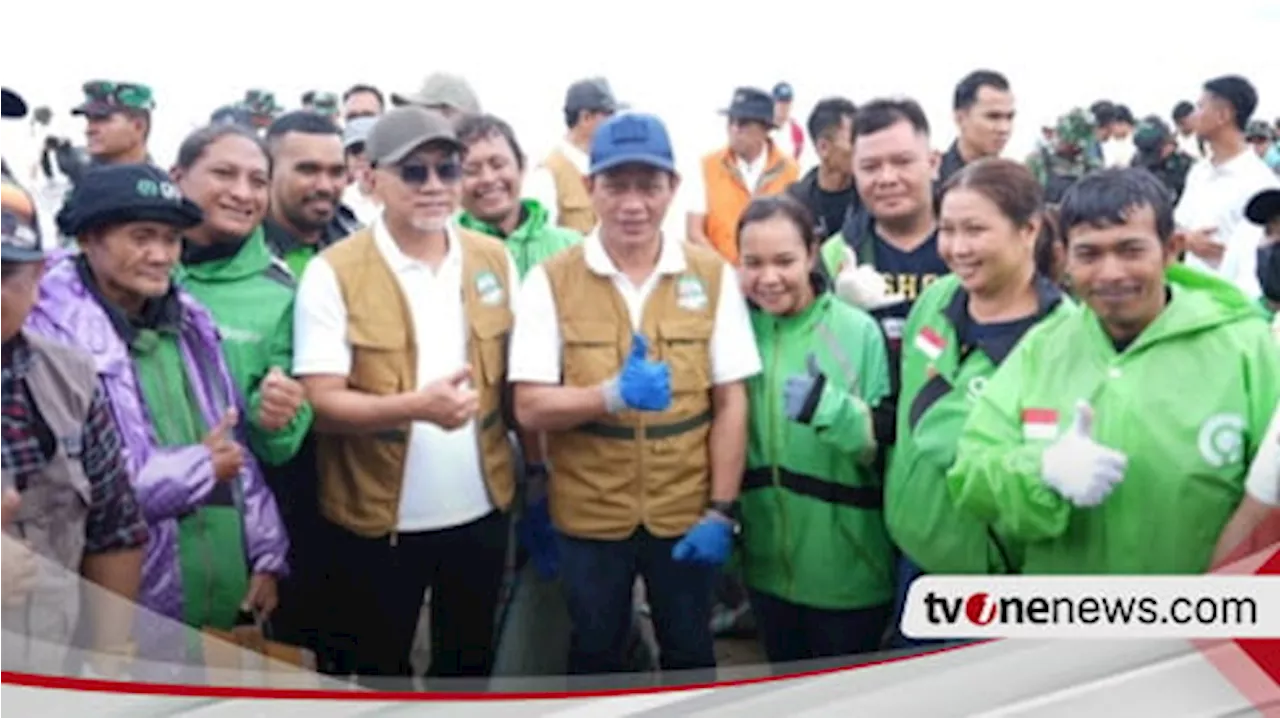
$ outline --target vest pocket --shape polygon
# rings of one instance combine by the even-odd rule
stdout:
[[[671,386],[674,393],[708,391],[711,386],[710,350],[709,345],[713,324],[710,318],[663,320],[658,323],[662,360],[670,364]]]
[[[408,349],[408,340],[403,331],[394,324],[380,323],[367,323],[355,321],[353,317],[348,326],[348,340],[352,348],[352,363],[348,382],[352,388],[380,395],[394,394],[416,388],[401,385],[416,368],[409,362],[412,358]]]
[[[511,326],[511,320],[491,319],[473,322],[472,331],[480,366],[474,367],[486,387],[504,383],[507,361],[507,340]]]
[[[563,344],[562,369],[563,381],[566,386],[593,386],[609,379],[617,373],[620,367],[617,327],[613,323],[580,321],[561,324]]]

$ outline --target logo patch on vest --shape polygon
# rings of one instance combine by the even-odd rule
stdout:
[[[708,298],[704,286],[700,279],[695,276],[685,275],[678,280],[676,289],[677,295],[677,304],[680,308],[693,311],[700,310],[706,307],[708,303]]]
[[[505,295],[502,285],[494,273],[486,270],[477,273],[475,280],[475,288],[482,304],[493,306],[503,302]]]

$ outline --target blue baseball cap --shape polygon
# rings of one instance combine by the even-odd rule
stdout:
[[[668,132],[662,121],[650,113],[624,112],[613,116],[600,125],[595,132],[591,145],[589,175],[595,175],[626,164],[639,164],[673,173],[676,172],[672,146]]]

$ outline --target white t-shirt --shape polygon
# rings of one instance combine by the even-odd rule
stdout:
[[[1273,415],[1247,474],[1246,485],[1246,492],[1259,502],[1273,506],[1280,505],[1280,408]]]
[[[528,174],[523,186],[522,196],[536,200],[549,211],[548,225],[556,225],[559,205],[557,188],[551,171],[543,166],[539,165],[532,168]],[[561,140],[556,147],[572,165],[576,169],[585,177],[589,171],[589,158],[588,154],[566,140]]]
[[[561,383],[562,344],[554,297],[544,268],[538,265],[525,278],[521,290],[516,324],[513,333],[508,375],[510,381],[557,385]],[[713,384],[720,385],[744,380],[760,372],[761,363],[746,305],[734,270],[726,263],[720,283],[720,294],[710,342],[710,353]],[[639,330],[645,303],[663,275],[680,274],[686,270],[686,262],[680,241],[665,240],[654,273],[638,287],[616,267],[605,251],[598,236],[594,233],[585,239],[584,257],[589,269],[597,275],[609,277],[627,307],[633,328]]]
[[[469,523],[494,510],[484,485],[477,445],[476,420],[451,431],[427,422],[412,422],[398,512],[397,531],[404,532],[435,530]],[[455,228],[449,227],[449,249],[438,270],[405,254],[396,246],[380,216],[372,226],[375,244],[396,277],[407,304],[418,346],[416,371],[419,390],[467,363],[466,347],[468,331],[462,304],[462,259]],[[321,256],[311,262],[300,283],[295,303],[294,375],[350,375],[353,354],[347,336],[347,311],[333,267]],[[509,255],[508,275],[514,285],[520,275]]]
[[[1196,162],[1188,173],[1185,188],[1175,212],[1176,225],[1185,230],[1194,231],[1212,227],[1217,229],[1215,238],[1226,246],[1223,258],[1216,267],[1189,253],[1185,256],[1187,265],[1215,274],[1231,281],[1252,298],[1261,297],[1261,288],[1257,276],[1256,252],[1263,235],[1263,228],[1248,221],[1243,212],[1248,202],[1261,189],[1280,187],[1280,178],[1271,172],[1251,148],[1246,147],[1238,156],[1216,165],[1207,159]]]
[[[1198,138],[1194,133],[1190,134],[1184,134],[1178,133],[1177,138],[1177,145],[1178,149],[1196,159],[1200,159],[1204,158],[1204,153],[1201,148]]]
[[[1102,150],[1105,166],[1109,168],[1126,168],[1131,166],[1137,151],[1131,135],[1123,138],[1112,138],[1103,143]]]

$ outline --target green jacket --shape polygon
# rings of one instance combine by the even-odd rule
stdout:
[[[904,328],[900,393],[897,416],[897,441],[886,480],[885,517],[892,539],[909,559],[927,573],[960,574],[1008,573],[1017,563],[1015,545],[992,534],[985,523],[957,509],[946,488],[945,476],[952,465],[964,423],[987,381],[1013,350],[1020,337],[978,346],[961,346],[964,327],[968,321],[968,294],[954,275],[939,278],[918,298]],[[1038,322],[1053,321],[1074,311],[1072,303],[1049,280],[1037,279]]]
[[[1117,353],[1093,312],[1084,310],[1031,332],[991,380],[964,429],[956,461],[947,478],[953,499],[981,520],[994,523],[1000,533],[1025,542],[1024,574],[1175,574],[1205,572],[1219,534],[1242,498],[1246,473],[1280,396],[1280,355],[1255,305],[1230,283],[1177,264],[1165,274],[1173,297],[1161,315],[1123,352]],[[1041,454],[1069,425],[1081,398],[1094,408],[1093,438],[1129,457],[1123,480],[1098,508],[1075,508],[1041,480]]]
[[[458,221],[461,226],[503,240],[522,278],[535,266],[561,251],[582,241],[581,235],[570,229],[549,225],[549,213],[536,200],[526,199],[522,201],[523,222],[509,235],[504,235],[500,229],[484,222],[467,212],[460,214]]]
[[[234,256],[178,266],[176,281],[210,311],[218,326],[229,368],[237,385],[245,397],[248,410],[250,448],[261,461],[274,467],[286,463],[297,453],[312,424],[313,414],[310,404],[304,403],[291,423],[277,431],[267,431],[257,424],[261,382],[272,367],[278,367],[288,374],[292,368],[293,308],[296,282],[284,263],[272,255],[265,242],[263,229],[259,226]]]
[[[889,603],[893,594],[893,550],[883,522],[881,480],[870,468],[875,454],[869,410],[889,393],[888,364],[883,340],[874,319],[825,292],[800,315],[779,318],[753,308],[751,316],[764,371],[747,381],[750,401],[747,467],[740,500],[740,518],[742,523],[741,566],[746,585],[794,603],[826,609],[857,609]],[[782,390],[789,376],[806,374],[808,354],[813,353],[828,382],[809,426],[786,417]]]

